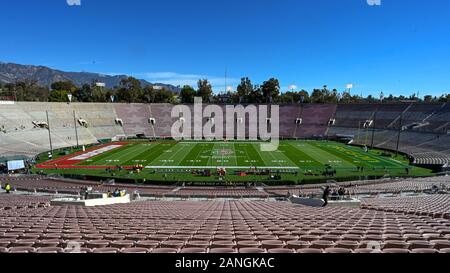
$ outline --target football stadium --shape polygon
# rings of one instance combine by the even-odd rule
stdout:
[[[177,9],[160,1],[136,1],[136,7],[103,1],[74,1],[23,8],[36,25],[5,27],[5,34],[11,42],[0,43],[0,68],[0,256],[83,253],[90,257],[101,254],[158,256],[154,264],[164,263],[170,272],[204,266],[204,272],[214,257],[229,257],[233,268],[279,268],[281,256],[296,259],[301,254],[344,254],[348,256],[386,254],[435,254],[440,257],[450,253],[450,103],[448,69],[450,32],[437,18],[448,18],[450,5],[443,0],[442,7],[411,2],[406,8],[397,3],[360,0],[338,6],[326,1],[287,1],[282,6],[267,2],[249,7],[236,0],[226,1],[228,5],[189,3],[175,0]],[[156,11],[151,24],[145,19],[156,7],[184,20],[169,20]],[[11,2],[4,9],[21,23],[22,8]],[[262,264],[245,266],[238,259],[256,256]],[[358,36],[343,46],[329,40],[350,37],[349,32]],[[240,40],[223,45],[222,35]],[[216,19],[225,14],[233,19],[226,24]],[[398,18],[393,12],[401,9],[408,16]],[[182,259],[165,263],[158,257]],[[205,265],[188,257],[204,257]],[[74,29],[74,37],[66,37],[67,29]],[[24,31],[33,38],[25,42]],[[357,21],[348,23],[348,13]],[[366,30],[375,26],[376,30],[369,35]],[[0,15],[0,23],[11,24]],[[259,17],[271,11],[273,16]],[[31,10],[42,11],[38,17]]]
[[[11,162],[25,162],[22,167],[1,176],[2,186],[11,185],[11,194],[2,194],[1,252],[59,252],[74,251],[73,243],[82,252],[119,253],[299,253],[338,252],[435,253],[448,251],[450,246],[450,198],[448,191],[450,180],[446,175],[450,158],[449,124],[450,120],[450,104],[407,103],[278,105],[280,118],[280,141],[276,151],[261,151],[262,140],[248,140],[252,130],[246,130],[246,139],[195,140],[189,135],[178,141],[171,138],[171,128],[180,118],[173,118],[171,112],[175,106],[170,104],[61,103],[3,102],[0,113],[3,131],[1,135],[1,157],[12,168]],[[322,191],[328,185],[331,190],[327,206],[323,207]],[[118,188],[122,194],[118,197],[101,197],[113,194]],[[245,115],[242,124],[249,124],[249,116]],[[193,111],[194,105],[184,105]],[[236,115],[236,125],[240,118]]]

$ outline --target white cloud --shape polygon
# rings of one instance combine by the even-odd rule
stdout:
[[[66,0],[67,4],[70,6],[81,6],[81,0]]]
[[[135,76],[143,78],[153,83],[159,83],[170,84],[176,86],[180,86],[189,85],[195,88],[199,79],[208,79],[212,86],[215,91],[223,91],[225,88],[225,79],[228,86],[234,86],[238,84],[240,80],[235,78],[229,78],[213,76],[204,75],[198,74],[184,74],[173,72],[149,72],[145,73],[139,73]]]
[[[381,4],[381,0],[367,0],[367,4],[371,6],[380,6]]]

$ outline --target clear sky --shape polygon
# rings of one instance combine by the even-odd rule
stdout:
[[[228,85],[236,86],[240,77],[248,76],[257,84],[271,77],[279,78],[284,91],[291,83],[308,90],[327,84],[330,88],[345,89],[346,83],[355,83],[353,92],[377,95],[381,92],[407,95],[420,91],[421,95],[430,94],[439,95],[450,91],[450,0],[381,0],[381,6],[369,6],[366,0],[147,0],[81,0],[80,5],[68,5],[80,0],[15,0],[0,2],[0,61],[50,66],[61,70],[98,72],[108,74],[128,74],[155,82],[171,83],[177,85],[194,84],[199,77],[211,79],[216,91],[222,90],[225,84],[224,74],[228,70]]]

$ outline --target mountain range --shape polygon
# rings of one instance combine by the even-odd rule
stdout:
[[[127,75],[116,75],[114,76],[97,73],[85,72],[67,72],[50,68],[45,66],[28,65],[24,65],[12,63],[6,63],[0,62],[0,83],[6,84],[9,83],[14,83],[18,81],[36,81],[38,85],[50,87],[51,84],[58,81],[72,81],[76,86],[80,87],[85,84],[91,84],[95,81],[97,81],[105,84],[107,88],[112,88],[119,85],[121,80],[127,78]],[[162,87],[173,92],[179,92],[180,88],[175,86],[161,83],[151,83],[145,80],[140,79],[142,86],[150,85]]]

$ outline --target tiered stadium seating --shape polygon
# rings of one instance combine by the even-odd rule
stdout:
[[[450,195],[435,195],[415,197],[407,197],[385,198],[387,199],[377,198],[363,199],[363,208],[372,209],[377,210],[400,212],[408,214],[425,215],[437,218],[443,218],[450,219]]]
[[[171,138],[171,129],[176,119],[172,119],[171,114],[173,105],[168,104],[154,104],[150,106],[150,111],[149,118],[155,118],[155,125],[151,126],[154,130],[151,135],[160,138]]]
[[[157,186],[139,185],[121,184],[109,185],[91,181],[50,179],[40,176],[26,176],[16,177],[0,176],[0,181],[11,184],[13,189],[30,192],[78,194],[82,187],[91,187],[95,190],[103,192],[113,191],[117,188],[123,189],[130,193],[137,191],[141,196],[156,197],[168,197],[191,198],[201,197],[206,198],[262,198],[282,196],[283,197],[289,193],[294,194],[310,195],[315,194],[321,195],[323,186],[330,184],[318,184],[295,186],[281,186],[265,187],[263,191],[256,188],[234,187],[182,187],[178,188],[174,186]],[[416,179],[389,179],[345,182],[337,183],[337,186],[331,185],[332,189],[343,186],[354,195],[411,192],[423,192],[430,189],[434,186],[444,185],[450,189],[450,180],[447,176]]]
[[[280,120],[280,136],[284,138],[292,138],[295,136],[297,128],[301,127],[301,125],[296,124],[296,119],[300,118],[301,108],[300,106],[286,106],[280,108],[280,117],[282,117]]]
[[[429,124],[429,125],[421,129],[426,131],[430,131],[430,132],[447,134],[450,129],[450,103],[445,103],[447,104],[442,105],[442,107],[426,120]]]
[[[232,197],[233,198],[250,198],[254,197],[257,198],[266,197],[270,197],[267,193],[259,191],[255,189],[236,187],[221,188],[215,187],[185,187],[181,189],[170,194],[165,196],[184,197],[188,197],[193,198],[197,197],[216,198]]]
[[[302,110],[301,117],[303,120],[303,124],[298,127],[295,133],[295,138],[307,138],[321,136],[325,136],[327,132],[328,126],[329,121],[334,117],[336,110],[337,105],[327,104],[305,104]]]
[[[154,134],[150,129],[150,125],[148,121],[150,117],[150,109],[149,105],[141,104],[124,104],[121,103],[117,104],[113,104],[118,117],[123,120],[123,128],[126,135],[130,137],[134,137],[139,134],[143,134],[147,136],[151,136]]]
[[[51,193],[70,194],[78,195],[83,187],[90,187],[95,191],[106,192],[113,191],[117,188],[123,189],[130,193],[137,191],[141,196],[156,197],[162,197],[171,193],[176,188],[168,186],[167,187],[159,186],[146,186],[123,184],[108,185],[90,181],[66,180],[49,179],[41,176],[26,176],[16,177],[0,176],[0,180],[4,183],[9,183],[15,190],[31,192]]]
[[[335,125],[338,127],[351,128],[358,128],[358,125],[372,118],[375,110],[373,105],[363,104],[340,104],[337,108],[336,116],[335,117],[336,121]]]
[[[409,108],[407,112],[402,115],[403,122],[406,126],[416,124],[418,124],[413,128],[418,129],[429,124],[428,120],[436,113],[440,111],[443,106],[442,102],[441,104],[414,104]]]
[[[410,109],[411,105],[405,104],[380,104],[375,106],[376,116],[374,116],[375,120],[375,128],[383,129],[392,128],[399,128],[400,116],[405,113]]]
[[[431,217],[427,215],[407,214],[371,209],[325,208],[311,208],[290,204],[285,202],[227,201],[194,202],[190,201],[148,201],[128,204],[99,207],[39,207],[35,208],[0,210],[0,252],[16,253],[44,252],[53,253],[63,252],[126,253],[271,253],[302,253],[401,252],[413,253],[432,252],[445,252],[449,245],[450,228],[448,219]]]
[[[47,207],[51,204],[49,203],[50,199],[49,197],[33,196],[15,195],[11,195],[3,194],[0,198],[0,210],[24,209],[29,208]]]
[[[316,184],[296,186],[287,186],[265,187],[264,190],[272,196],[285,196],[289,193],[297,195],[299,194],[306,195],[321,195],[325,186],[330,186],[332,190],[340,187],[344,187],[353,195],[376,194],[411,192],[423,192],[432,189],[433,186],[438,186],[443,185],[450,189],[450,178],[445,176],[440,177],[433,177],[414,179],[386,179],[376,180],[360,181],[344,182],[333,184]]]
[[[53,149],[74,146],[77,144],[75,131],[75,123],[77,123],[78,145],[86,145],[95,143],[101,139],[108,139],[120,135],[124,135],[122,128],[115,124],[116,115],[112,104],[86,104],[74,103],[70,104],[54,103],[42,103],[18,102],[11,105],[2,105],[0,112],[0,124],[4,125],[5,132],[0,133],[0,155],[21,155],[32,156],[50,149],[49,143],[48,130],[44,128],[38,128],[34,123],[39,122],[43,122],[47,123],[46,111],[48,111],[49,123],[51,130]],[[83,118],[87,123],[87,127],[81,126],[78,121]],[[75,111],[75,121],[74,115],[73,111]]]
[[[448,166],[450,162],[450,145],[448,133],[449,123],[449,104],[374,104],[372,105],[339,105],[337,110],[335,126],[331,127],[329,131],[329,136],[352,136],[355,144],[370,145],[380,148],[396,150],[399,130],[401,121],[402,129],[399,145],[399,150],[413,156],[416,164],[425,165]],[[367,120],[375,120],[374,124],[369,128],[363,128],[362,124]],[[373,132],[373,126],[375,127],[375,132]]]

